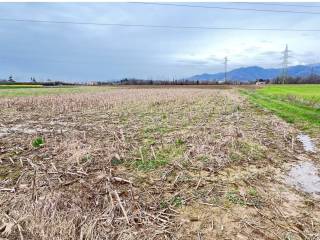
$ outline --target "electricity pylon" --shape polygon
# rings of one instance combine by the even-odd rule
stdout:
[[[227,79],[227,67],[228,59],[229,58],[225,57],[224,65],[225,67],[225,75],[224,80],[226,83]]]
[[[282,65],[283,63],[282,76],[282,84],[286,83],[288,76],[288,63],[289,53],[288,46],[286,43],[286,47],[284,52],[283,53],[283,61]]]

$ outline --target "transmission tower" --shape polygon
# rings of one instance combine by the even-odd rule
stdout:
[[[224,60],[225,72],[224,80],[226,83],[227,79],[227,67],[228,59],[226,56]]]
[[[282,84],[286,83],[287,82],[288,74],[288,63],[289,53],[288,46],[286,43],[286,47],[283,53],[283,61],[282,65],[283,63],[282,76]]]
[[[314,76],[315,76],[314,72],[314,68],[312,65],[311,70],[311,72],[310,77],[312,81],[314,80]]]

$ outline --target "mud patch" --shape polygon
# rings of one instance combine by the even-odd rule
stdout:
[[[180,224],[180,228],[177,235],[178,239],[242,239],[249,239],[247,238],[243,237],[241,227],[241,219],[247,217],[248,218],[254,214],[255,210],[251,208],[246,208],[239,206],[232,206],[231,208],[217,207],[207,206],[196,203],[189,206],[183,207],[180,212],[181,213],[178,220],[177,220]],[[232,236],[234,238],[229,238]]]

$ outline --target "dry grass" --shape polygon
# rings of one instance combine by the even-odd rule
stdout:
[[[207,239],[318,239],[320,230],[320,211],[318,201],[285,185],[281,179],[287,166],[303,154],[301,147],[295,140],[297,131],[270,114],[253,107],[233,89],[219,90],[215,89],[169,88],[144,89],[122,88],[103,93],[95,93],[3,99],[0,104],[0,217],[0,237],[11,239]],[[44,146],[36,148],[31,145],[32,141],[39,136],[45,140]],[[316,155],[310,155],[315,161],[320,161]]]

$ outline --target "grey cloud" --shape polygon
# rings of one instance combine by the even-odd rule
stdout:
[[[261,52],[260,55],[262,56],[277,57],[281,55],[281,52],[277,51],[263,51],[265,52]]]
[[[183,60],[177,60],[178,63],[180,63],[188,65],[206,65],[210,63],[209,61],[203,60],[190,60],[187,59]]]
[[[30,79],[31,75],[43,79],[47,78],[80,81],[118,79],[124,77],[136,77],[165,76],[186,77],[204,72],[222,71],[223,65],[223,58],[217,57],[227,53],[230,60],[230,68],[238,64],[245,65],[254,64],[258,61],[262,65],[268,65],[273,63],[277,57],[281,58],[281,53],[277,52],[278,47],[277,43],[289,43],[289,48],[295,50],[294,55],[302,61],[312,61],[309,52],[314,49],[313,57],[319,55],[317,38],[306,37],[300,34],[251,32],[216,31],[210,30],[188,30],[166,29],[110,27],[84,25],[50,24],[11,22],[0,21],[0,78],[13,74],[21,80]],[[118,3],[0,3],[0,14],[6,18],[55,20],[62,21],[99,22],[160,25],[193,26],[216,26],[280,27],[279,23],[292,25],[299,23],[302,29],[305,19],[308,24],[312,21],[316,24],[320,19],[316,16],[308,17],[294,16],[288,15],[283,22],[283,16],[279,14],[269,14],[270,18],[266,18],[264,14],[254,14],[242,12],[210,10],[157,6],[143,6],[138,4]],[[263,51],[255,46],[260,42],[275,44],[275,51]],[[208,53],[204,59],[198,59],[199,53]],[[245,46],[241,52],[234,54],[232,49],[240,49]],[[189,56],[184,59],[176,59],[180,56]],[[220,3],[230,7],[230,3]],[[311,35],[317,36],[315,32]]]

